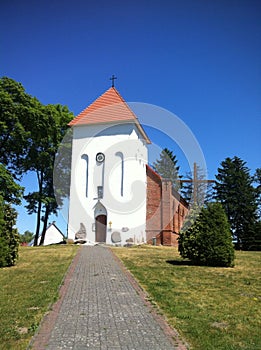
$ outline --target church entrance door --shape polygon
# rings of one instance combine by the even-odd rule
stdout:
[[[105,215],[98,215],[95,220],[95,241],[98,242],[106,242],[106,238],[107,220],[107,216]]]

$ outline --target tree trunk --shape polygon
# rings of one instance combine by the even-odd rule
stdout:
[[[39,197],[38,201],[37,216],[36,230],[35,235],[34,242],[34,246],[36,246],[38,245],[38,241],[40,229],[41,217],[42,203],[41,199],[42,195],[43,181],[43,173],[41,170],[40,175],[38,172],[37,175],[39,187]]]
[[[45,235],[47,227],[49,215],[50,214],[49,205],[47,205],[45,209],[44,220],[43,224],[43,228],[41,236],[40,244],[38,245],[43,245],[44,243]]]

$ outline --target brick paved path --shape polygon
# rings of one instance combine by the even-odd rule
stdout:
[[[52,350],[67,349],[81,350],[86,349],[115,350],[119,349],[154,350],[186,349],[181,344],[176,346],[170,336],[166,335],[149,308],[133,286],[128,276],[109,248],[99,246],[91,247],[85,246],[80,249],[78,260],[64,296],[62,297],[61,304],[50,333],[45,341],[45,345],[41,346],[35,342],[33,349],[39,350],[44,348]],[[41,337],[41,330],[37,337]]]

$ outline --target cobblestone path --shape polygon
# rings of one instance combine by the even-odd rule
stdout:
[[[78,260],[63,299],[47,342],[44,347],[38,346],[37,350],[43,348],[51,350],[68,349],[81,350],[86,349],[115,350],[119,349],[124,350],[159,350],[186,349],[180,345],[176,345],[159,324],[151,311],[132,284],[126,273],[109,248],[100,246],[89,247],[85,246],[80,249]]]

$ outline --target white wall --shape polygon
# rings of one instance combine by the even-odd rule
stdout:
[[[62,242],[64,237],[63,236],[57,229],[54,225],[50,225],[46,231],[45,235],[44,244],[43,244],[44,246],[48,245],[55,244]],[[40,236],[38,240],[38,245],[39,245],[41,238]]]
[[[108,223],[107,238],[107,243],[111,243],[111,232],[116,231],[121,232],[122,240],[123,245],[128,238],[132,238],[139,242],[145,240],[146,206],[146,176],[147,152],[146,143],[142,140],[138,130],[134,124],[103,124],[105,125],[81,126],[75,126],[74,129],[71,182],[69,216],[68,238],[74,239],[75,233],[79,230],[81,221],[85,226],[87,231],[87,239],[91,241],[95,241],[94,225],[95,221],[94,210],[97,203],[97,186],[103,186],[104,190],[104,196],[100,201],[107,210],[107,223],[112,222],[110,231]],[[105,162],[99,166],[96,161],[96,155],[99,151],[105,154]],[[88,155],[88,196],[86,196],[86,185],[87,157],[82,155]],[[128,228],[128,232],[122,232],[122,228]],[[123,171],[123,189],[122,186],[122,169]]]

